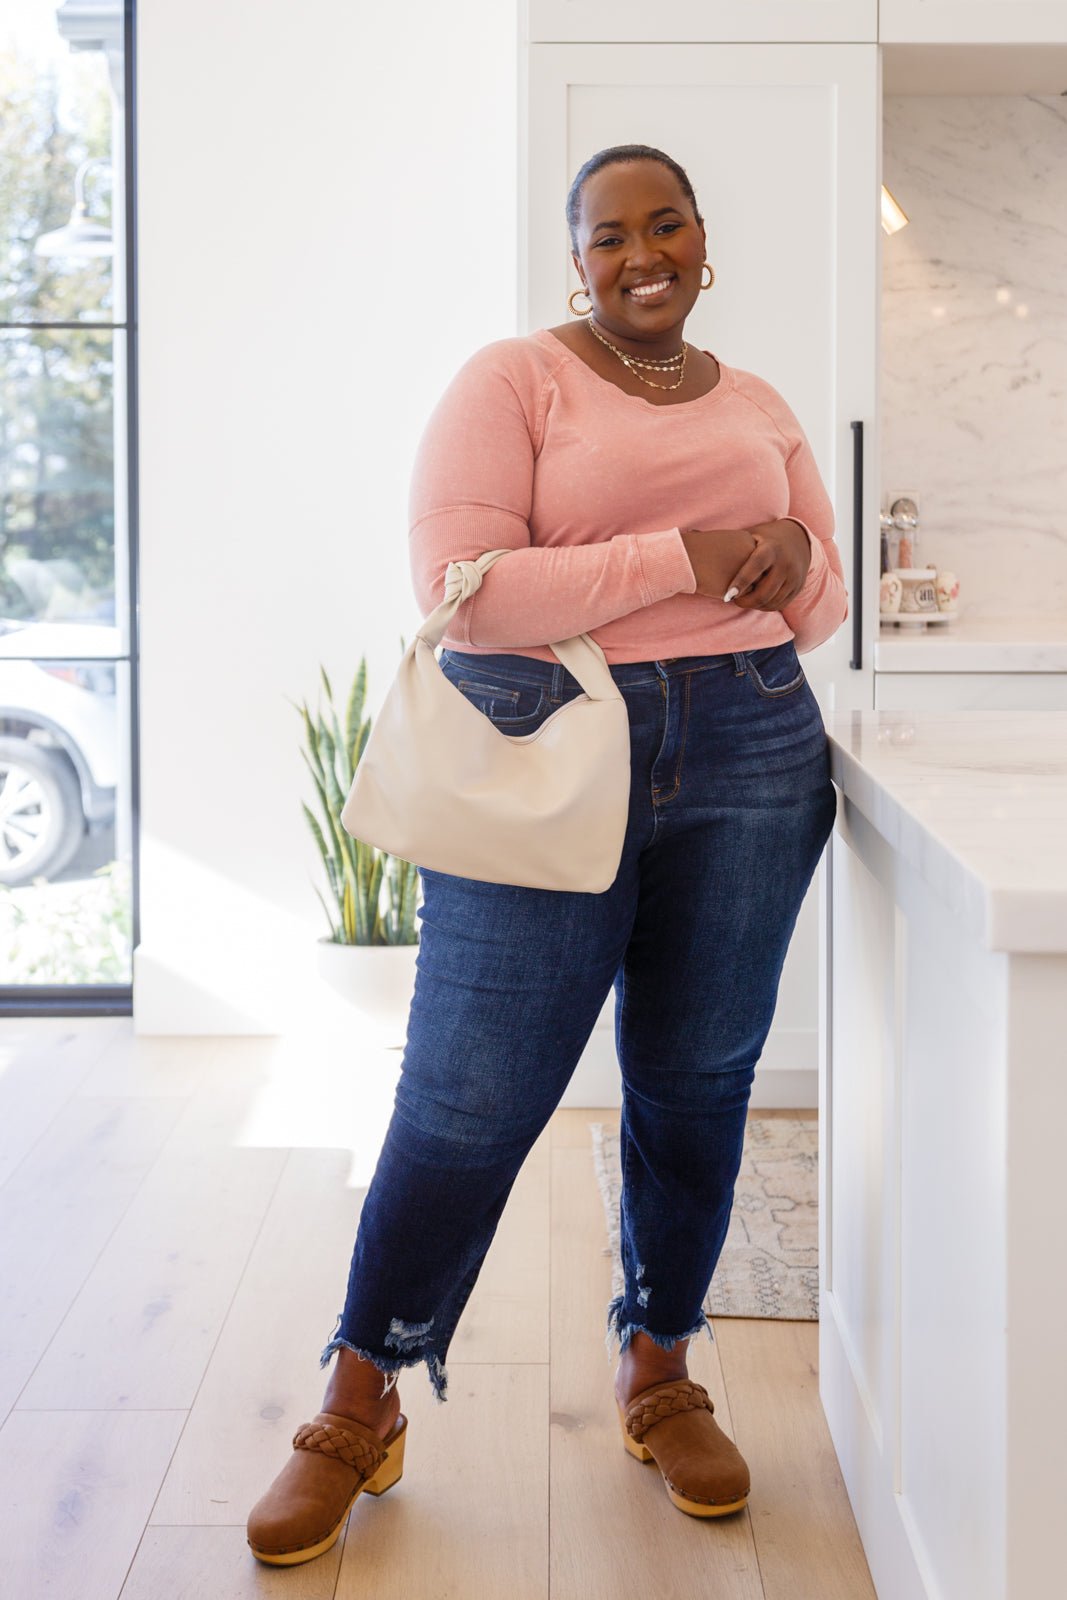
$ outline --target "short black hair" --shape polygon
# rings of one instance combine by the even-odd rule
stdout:
[[[608,147],[597,152],[583,164],[573,181],[566,202],[566,216],[573,253],[578,254],[577,228],[580,215],[582,190],[587,179],[609,165],[629,163],[641,160],[655,160],[668,168],[675,176],[692,206],[697,224],[703,223],[692,185],[686,172],[678,162],[658,148],[640,144],[628,144]]]

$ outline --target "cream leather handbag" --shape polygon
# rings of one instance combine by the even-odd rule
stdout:
[[[443,674],[434,652],[458,606],[477,590],[488,567],[511,550],[499,549],[447,566],[444,600],[423,622],[404,655],[358,761],[340,821],[350,835],[424,868],[494,883],[593,893],[607,891],[618,873],[627,822],[630,787],[630,736],[627,705],[595,640],[585,632],[549,646],[585,692],[554,710],[534,732],[514,737],[501,732]]]

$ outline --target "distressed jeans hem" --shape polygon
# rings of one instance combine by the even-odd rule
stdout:
[[[446,1401],[448,1376],[446,1367],[435,1352],[426,1350],[395,1355],[383,1355],[368,1348],[359,1346],[335,1332],[324,1347],[319,1358],[319,1368],[325,1368],[336,1350],[346,1348],[378,1368],[386,1378],[380,1397],[384,1397],[395,1385],[402,1369],[426,1362],[429,1381],[436,1401],[442,1403]]]
[[[641,1322],[625,1319],[625,1294],[616,1296],[608,1303],[606,1323],[605,1348],[610,1360],[613,1342],[618,1341],[620,1356],[626,1351],[635,1333],[641,1332],[661,1348],[670,1351],[678,1340],[696,1337],[703,1331],[713,1343],[714,1336],[710,1320],[702,1310],[699,1320],[689,1328],[678,1333],[662,1334],[655,1332]]]

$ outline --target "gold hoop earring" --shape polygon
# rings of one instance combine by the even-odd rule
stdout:
[[[592,299],[585,287],[581,286],[573,291],[568,298],[568,305],[572,314],[576,316],[585,316],[590,314],[592,310]],[[573,303],[575,296],[583,294],[589,298],[590,302],[589,306],[584,311],[580,311],[575,308]]]
[[[705,266],[711,274],[711,278],[707,284],[701,283],[700,287],[703,290],[709,289],[715,281],[715,273],[709,262],[705,261],[702,265],[702,271]]]

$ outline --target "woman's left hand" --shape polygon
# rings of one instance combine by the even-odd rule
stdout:
[[[756,525],[747,530],[756,540],[756,547],[733,576],[724,593],[724,599],[741,608],[752,609],[781,610],[793,600],[803,586],[811,562],[811,546],[808,534],[796,521],[787,518]]]

